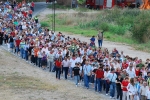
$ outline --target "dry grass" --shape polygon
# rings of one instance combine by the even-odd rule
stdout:
[[[0,75],[0,89],[25,89],[40,90],[52,91],[56,90],[56,86],[51,84],[49,84],[45,82],[43,82],[38,79],[31,77],[23,76],[19,76],[15,74],[10,75],[4,76],[6,75]]]
[[[93,19],[97,19],[96,18],[99,14],[100,13],[96,13],[92,14],[94,13],[90,13],[84,12],[86,13],[79,12],[78,13],[74,13],[70,14],[70,13],[63,14],[59,14],[58,13],[57,18],[61,20],[64,25],[72,25],[73,26],[78,25],[83,23],[87,23],[93,21]]]

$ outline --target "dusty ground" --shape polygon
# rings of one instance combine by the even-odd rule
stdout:
[[[150,53],[148,53],[136,50],[132,47],[126,44],[119,43],[113,42],[108,41],[104,40],[103,45],[104,48],[108,48],[109,52],[110,51],[114,50],[112,49],[116,47],[119,52],[122,51],[124,51],[124,54],[127,55],[128,55],[132,57],[136,57],[140,58],[144,61],[146,61],[147,58],[150,58]],[[62,33],[68,35],[71,37],[75,37],[78,38],[83,41],[90,42],[89,37],[83,37],[85,36],[69,33]],[[39,19],[42,20],[46,18],[46,15],[51,14],[52,14],[52,13],[51,9],[47,9],[49,8],[46,9],[40,13]],[[67,11],[61,10],[56,10],[56,13],[64,13],[64,14],[68,13],[72,14],[70,13],[77,13],[77,11],[71,10],[65,10]],[[93,13],[97,12],[95,11],[91,12]],[[96,40],[96,44],[98,44],[97,42]]]
[[[81,87],[75,87],[74,83],[70,81],[60,80],[56,80],[55,78],[55,74],[43,71],[43,70],[37,67],[33,66],[32,66],[19,58],[4,50],[0,47],[0,69],[1,67],[0,74],[0,100],[105,100],[102,98],[106,98],[105,96],[86,89]]]

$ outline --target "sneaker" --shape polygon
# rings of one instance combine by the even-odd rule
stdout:
[[[77,84],[76,87],[78,87]]]
[[[108,95],[107,93],[106,96]]]
[[[112,99],[111,95],[110,98],[111,99]]]
[[[115,97],[112,98],[115,99]]]

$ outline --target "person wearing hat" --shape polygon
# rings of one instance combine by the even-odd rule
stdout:
[[[110,72],[107,76],[107,78],[110,82],[110,97],[111,99],[116,97],[113,96],[115,96],[116,82],[117,74],[116,76],[115,69],[113,68],[111,68],[111,74]]]

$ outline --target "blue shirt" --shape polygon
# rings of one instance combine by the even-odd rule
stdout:
[[[86,75],[92,71],[92,66],[90,65],[84,65],[83,68],[84,75]]]
[[[109,81],[113,82],[117,82],[116,81],[117,76],[116,73],[109,73],[107,76],[107,79],[108,77]]]
[[[95,38],[93,36],[90,40],[93,42],[95,42]]]

